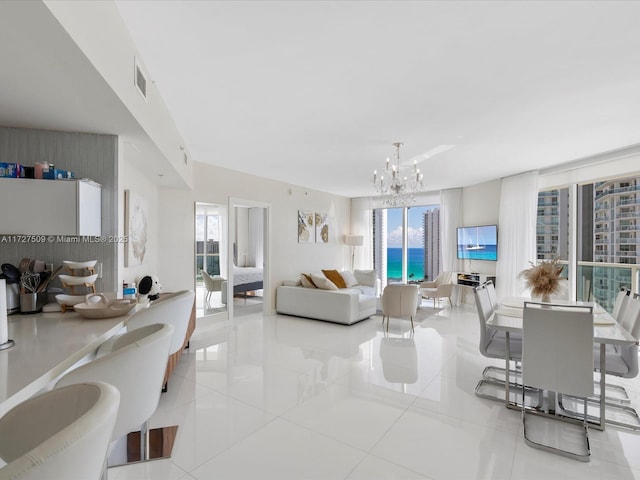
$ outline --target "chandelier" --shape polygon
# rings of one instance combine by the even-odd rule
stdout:
[[[387,157],[385,169],[382,175],[378,175],[377,170],[374,170],[372,182],[375,188],[382,198],[383,204],[388,207],[400,207],[409,206],[415,203],[415,194],[423,190],[423,175],[417,167],[417,161],[414,162],[412,167],[401,167],[400,162],[400,148],[404,143],[397,142],[392,144],[396,149],[396,162],[394,166]]]

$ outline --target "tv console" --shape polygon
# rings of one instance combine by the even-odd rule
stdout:
[[[496,279],[495,275],[490,275],[478,273],[472,273],[458,272],[455,277],[457,285],[471,287],[475,287],[491,279],[495,285]]]

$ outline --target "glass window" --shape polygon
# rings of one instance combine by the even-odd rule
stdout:
[[[440,272],[440,243],[439,210],[438,206],[417,206],[405,208],[379,209],[373,211],[374,239],[374,267],[385,285],[391,282],[400,282],[404,279],[410,282],[420,282],[426,279],[432,281]],[[407,227],[403,228],[403,217],[406,211],[407,217]],[[405,241],[407,246],[406,253],[404,249]]]
[[[577,198],[577,237],[575,241],[577,252],[577,300],[594,300],[611,312],[618,291],[622,287],[632,288],[633,278],[637,278],[638,269],[626,266],[640,264],[637,246],[640,238],[640,177],[630,177],[597,182],[579,186]],[[568,188],[543,192],[538,194],[537,251],[538,260],[558,258],[566,262],[569,242],[574,241],[568,236],[569,214],[569,199]]]

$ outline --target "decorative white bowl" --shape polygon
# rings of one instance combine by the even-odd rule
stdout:
[[[70,306],[74,306],[85,301],[87,295],[77,295],[59,294],[55,297],[57,302],[61,305]]]
[[[60,275],[58,277],[65,286],[72,286],[90,284],[94,284],[99,274],[92,274],[94,275],[82,276]]]
[[[74,305],[75,310],[81,317],[92,319],[100,319],[111,318],[126,315],[137,306],[137,300],[133,299],[121,299],[109,300],[102,294],[87,295],[85,302]]]
[[[92,268],[96,265],[97,261],[98,260],[91,260],[83,262],[67,261],[63,261],[62,264],[69,269],[73,270],[78,269]]]

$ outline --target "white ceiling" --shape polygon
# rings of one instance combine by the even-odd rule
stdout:
[[[193,159],[346,196],[367,196],[373,193],[367,178],[393,154],[392,142],[403,141],[402,159],[408,160],[443,144],[456,147],[421,163],[429,190],[472,184],[531,169],[540,168],[640,143],[640,2],[460,2],[198,1],[116,1],[138,47],[151,80],[155,82],[187,145]],[[122,108],[101,82],[88,95],[81,94],[84,82],[64,83],[69,78],[89,78],[91,67],[87,61],[71,60],[62,52],[73,48],[65,37],[53,40],[50,34],[58,34],[49,18],[22,19],[25,2],[3,3],[0,57],[0,122],[8,125],[70,129],[91,126],[92,131],[134,134],[137,126],[130,118],[107,115],[109,109]],[[87,108],[86,98],[98,99]]]

